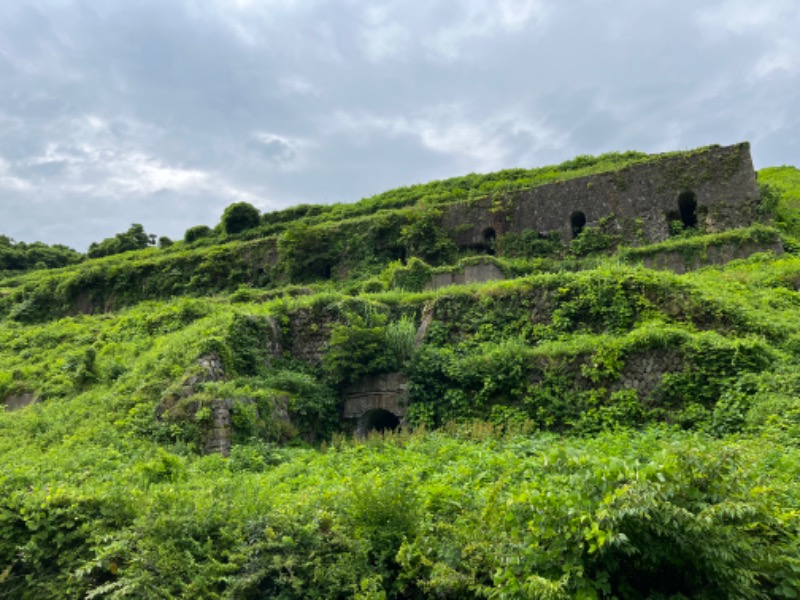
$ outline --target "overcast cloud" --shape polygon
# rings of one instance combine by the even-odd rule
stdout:
[[[654,152],[750,140],[757,167],[799,163],[797,136],[800,117],[800,3],[794,0],[424,0],[3,0],[0,13],[0,232],[18,240],[68,244],[83,251],[89,244],[141,222],[148,232],[179,238],[190,225],[217,223],[224,207],[242,199],[265,211],[300,203],[351,201],[397,186],[477,172],[556,163],[578,154],[633,149]]]

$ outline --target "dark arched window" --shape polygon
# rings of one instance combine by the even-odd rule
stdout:
[[[697,223],[697,201],[694,193],[690,191],[687,191],[680,194],[678,200],[678,205],[680,218],[685,228],[696,227]]]
[[[585,214],[581,211],[577,211],[572,214],[570,218],[571,228],[573,238],[576,238],[583,230],[586,224],[586,218]]]
[[[482,235],[483,237],[483,244],[486,250],[487,254],[491,255],[495,255],[496,232],[493,228],[489,227],[484,230]]]

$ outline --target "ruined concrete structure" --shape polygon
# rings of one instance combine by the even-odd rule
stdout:
[[[505,275],[501,269],[496,265],[490,262],[466,265],[462,270],[439,272],[432,275],[431,280],[426,287],[426,289],[437,289],[453,285],[458,285],[476,283],[484,283],[498,280],[505,279]]]
[[[11,411],[19,410],[37,402],[37,398],[33,393],[28,392],[17,394],[13,394],[7,397],[3,402],[6,411]]]
[[[588,227],[596,227],[631,246],[665,241],[675,227],[696,227],[711,233],[748,226],[757,221],[760,196],[748,143],[725,147],[716,146],[690,152],[657,157],[614,171],[442,206],[440,225],[456,246],[482,254],[502,250],[502,237],[534,232],[545,238],[568,243]],[[408,401],[408,380],[400,373],[383,373],[366,377],[343,391],[341,419],[353,427],[357,435],[393,429],[404,424]],[[299,309],[287,325],[286,335],[282,337],[278,324],[270,320],[271,335],[264,342],[271,359],[287,354],[298,360],[319,366],[337,316]],[[680,350],[648,350],[629,357],[617,379],[605,382],[612,391],[633,390],[645,401],[654,393],[665,374],[681,371],[685,366]],[[769,243],[761,241],[742,244],[731,242],[708,247],[700,254],[687,257],[674,249],[640,259],[648,266],[683,271],[712,262],[725,262],[766,249],[781,252],[780,239]],[[442,267],[433,274],[427,288],[435,289],[455,284],[488,282],[506,277],[491,257],[459,267]],[[229,453],[232,403],[222,398],[211,404],[212,418],[205,442],[206,452]],[[576,386],[589,388],[597,384],[583,379],[582,366],[589,357],[578,355],[564,366],[573,375]],[[435,311],[435,301],[424,307],[416,344],[421,344]],[[544,297],[531,314],[532,322],[549,322],[551,308]],[[218,364],[203,364],[204,371],[216,372]],[[270,260],[277,263],[278,253],[273,253]]]
[[[357,419],[356,432],[358,436],[364,436],[375,430],[382,431],[394,429],[402,424],[402,420],[406,412],[408,393],[408,382],[406,377],[398,372],[370,376],[350,387],[344,394],[344,406],[342,414],[342,419],[351,420]]]
[[[442,225],[457,245],[464,248],[489,249],[504,235],[536,231],[546,238],[555,232],[563,242],[569,242],[587,227],[603,225],[604,229],[618,234],[625,243],[633,245],[663,241],[670,236],[670,222],[677,221],[688,227],[699,226],[710,233],[747,226],[756,221],[760,196],[748,143],[724,147],[714,146],[685,153],[668,155],[613,171],[447,206],[443,210]]]

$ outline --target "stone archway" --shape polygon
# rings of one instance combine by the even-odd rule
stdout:
[[[357,434],[361,437],[365,437],[372,433],[383,433],[397,430],[401,425],[401,421],[399,417],[389,410],[378,408],[365,412],[358,421]]]
[[[351,422],[355,421],[357,434],[364,437],[373,431],[384,431],[396,429],[401,426],[406,412],[407,388],[408,383],[406,377],[400,373],[386,373],[367,377],[345,391],[342,418]]]
[[[583,230],[587,222],[585,214],[581,211],[576,211],[571,214],[570,220],[571,230],[573,239],[578,237]]]

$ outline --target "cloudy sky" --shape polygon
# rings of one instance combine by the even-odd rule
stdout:
[[[148,232],[179,238],[190,225],[217,223],[225,205],[245,200],[265,211],[300,203],[350,201],[398,186],[475,172],[556,163],[578,154],[631,149],[655,152],[750,140],[757,167],[800,163],[800,2],[793,0],[234,0],[1,0],[0,5],[0,232],[20,241],[65,243],[78,249],[141,222]]]

